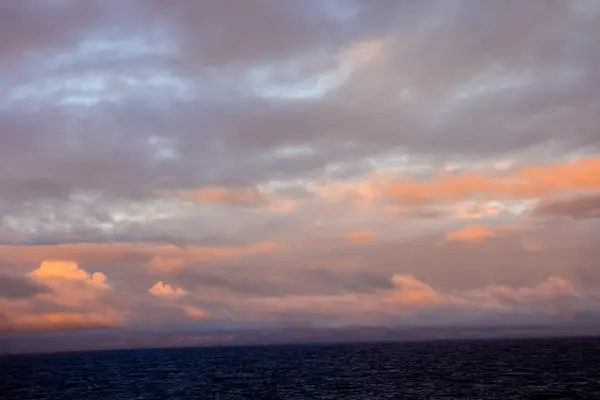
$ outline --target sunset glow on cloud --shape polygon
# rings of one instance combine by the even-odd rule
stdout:
[[[600,317],[600,55],[600,7],[584,0],[507,2],[455,1],[252,1],[186,0],[62,1],[4,1],[0,7],[0,321],[1,334],[98,330],[116,332],[268,328],[350,326],[413,326],[511,323],[515,318],[556,323]]]
[[[446,241],[451,242],[476,242],[490,238],[494,237],[496,235],[493,231],[482,226],[472,225],[456,231],[451,232],[446,234]]]
[[[160,281],[150,288],[149,293],[159,297],[179,297],[187,293],[182,290],[183,289],[177,288],[173,288],[172,286],[161,281]]]

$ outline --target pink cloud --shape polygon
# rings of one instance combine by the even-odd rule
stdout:
[[[553,194],[577,191],[594,190],[600,188],[600,158],[590,157],[571,163],[523,167],[517,170],[493,176],[478,172],[465,172],[457,174],[444,174],[423,182],[418,182],[406,177],[394,179],[389,183],[381,186],[380,191],[381,196],[405,203],[446,202],[469,199],[475,197],[487,199],[520,199],[545,197]]]
[[[58,260],[47,260],[41,263],[39,268],[30,273],[32,277],[47,283],[55,281],[78,281],[89,285],[97,289],[108,289],[109,287],[106,277],[103,273],[96,272],[91,274],[79,268],[78,264],[72,261]]]
[[[374,237],[375,236],[373,232],[369,230],[365,230],[361,231],[345,234],[342,237],[348,241],[358,243],[367,243],[373,241]]]
[[[150,269],[155,272],[171,272],[179,270],[184,267],[185,261],[183,258],[171,257],[154,256],[151,261],[149,265]]]
[[[177,298],[182,296],[186,294],[186,292],[180,288],[175,288],[169,284],[167,284],[162,281],[159,281],[149,289],[149,293],[155,296],[165,298]]]
[[[104,330],[116,328],[122,325],[122,320],[110,315],[99,313],[76,313],[65,312],[61,313],[55,313],[15,315],[11,314],[3,324],[0,320],[0,332],[43,332],[62,331],[85,330]]]
[[[550,276],[545,280],[533,286],[509,287],[502,285],[493,285],[471,290],[449,297],[449,303],[456,303],[459,307],[476,308],[481,308],[489,310],[500,310],[506,312],[536,312],[551,313],[571,311],[588,307],[595,302],[593,298],[580,292],[569,280],[559,276]]]
[[[417,279],[411,275],[399,275],[397,274],[392,277],[392,281],[398,290],[394,292],[394,299],[398,301],[402,304],[414,306],[429,306],[437,304],[440,302],[440,295],[429,285]]]
[[[208,318],[208,314],[205,311],[198,307],[190,306],[183,306],[182,309],[190,319],[195,320],[200,320]]]
[[[149,243],[88,243],[49,245],[12,246],[0,245],[0,261],[12,264],[28,264],[41,263],[47,260],[75,260],[68,262],[87,263],[92,262],[96,263],[103,262],[107,263],[126,260],[150,260],[150,266],[157,269],[172,270],[187,262],[208,262],[212,261],[242,258],[281,251],[286,246],[273,242],[260,242],[241,246],[199,246],[191,245],[184,248],[172,245],[165,245]],[[61,273],[81,273],[72,271],[72,266],[66,264],[58,267]],[[42,274],[48,274],[54,268],[52,264],[44,265]]]
[[[446,234],[445,241],[446,242],[473,243],[479,242],[496,236],[495,232],[483,226],[477,225],[471,225],[456,231],[450,232]]]
[[[125,313],[114,304],[106,302],[114,293],[105,275],[97,272],[90,273],[80,268],[76,262],[65,260],[46,260],[36,269],[29,273],[30,277],[50,290],[42,292],[31,298],[18,301],[5,301],[3,307],[7,320],[1,329],[6,331],[45,330],[104,329],[121,325],[125,323]],[[39,312],[35,306],[40,303],[57,306],[64,310],[59,312]]]

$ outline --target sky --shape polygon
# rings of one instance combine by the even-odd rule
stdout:
[[[509,325],[537,322],[561,326],[600,317],[600,48],[600,3],[593,0],[464,1],[256,0],[243,1],[201,0],[0,0],[0,335],[40,339],[60,332],[94,342],[90,332],[239,332],[249,329],[340,329],[346,327]]]

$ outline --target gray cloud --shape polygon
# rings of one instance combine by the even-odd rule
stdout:
[[[34,0],[26,2],[3,2],[0,6],[0,50],[4,60],[12,61],[32,52],[51,52],[73,44],[73,40],[100,26],[93,26],[102,20],[104,5],[109,2],[104,1],[89,3],[84,3],[73,1]]]
[[[356,15],[346,6],[353,17],[344,21],[322,11],[323,2],[271,2],[258,8],[248,3],[246,12],[217,2],[180,1],[166,5],[161,2],[132,2],[121,8],[139,11],[139,31],[115,17],[119,8],[104,5],[111,17],[100,27],[114,26],[118,35],[106,36],[107,46],[150,35],[149,26],[164,27],[165,40],[175,49],[161,60],[147,59],[143,65],[134,50],[129,58],[113,51],[120,64],[118,68],[102,62],[73,72],[56,76],[74,81],[45,99],[28,96],[4,110],[2,143],[4,169],[0,179],[3,191],[14,197],[64,197],[76,190],[97,190],[128,196],[150,196],[154,189],[185,189],[213,183],[252,183],[303,176],[338,161],[355,162],[394,149],[446,157],[463,154],[476,157],[558,142],[561,151],[597,145],[597,53],[593,42],[598,33],[598,12],[578,12],[578,2],[509,2],[497,11],[496,6],[477,2],[429,2],[421,7],[399,2],[357,3]],[[280,62],[288,56],[294,72],[291,83],[333,67],[341,52],[361,40],[382,40],[381,57],[357,72],[338,90],[319,98],[302,100],[260,99],[248,86],[246,68]],[[33,15],[62,32],[59,37],[73,37],[69,43],[87,40],[100,46],[103,30],[96,25],[50,21],[51,17],[23,6],[10,6],[16,9],[13,21],[28,21]],[[121,92],[120,101],[102,100],[91,108],[63,102],[74,96],[96,98]],[[307,146],[311,151],[294,156],[267,156],[267,152],[291,146]],[[315,69],[301,60],[315,50],[324,66]],[[95,53],[91,50],[69,62],[76,64]],[[187,72],[179,71],[169,60],[189,65]],[[216,85],[212,93],[203,94],[204,81]],[[192,95],[178,95],[177,85],[187,86]],[[146,84],[136,83],[135,77],[148,72]],[[398,100],[404,89],[412,93],[407,100]],[[104,92],[89,87],[92,78]],[[150,88],[153,76],[161,77],[154,88]],[[45,80],[53,79],[55,72],[49,70]],[[106,73],[118,77],[106,82]],[[83,34],[96,28],[96,36]],[[160,157],[161,152],[177,157]]]
[[[586,194],[562,198],[545,200],[540,202],[533,211],[533,215],[541,217],[559,217],[582,218],[595,218],[600,217],[600,194],[596,193]]]
[[[2,274],[0,274],[0,298],[9,299],[25,299],[33,297],[39,294],[48,292],[49,289],[26,277],[13,276]]]
[[[243,266],[220,266],[215,269],[189,269],[173,275],[168,278],[177,285],[200,294],[207,289],[225,290],[231,294],[238,296],[265,297],[277,297],[299,295],[336,295],[344,293],[367,293],[386,289],[390,289],[394,287],[389,277],[366,271],[334,271],[322,268],[309,267],[305,268],[285,268],[274,266],[254,266],[250,268]]]

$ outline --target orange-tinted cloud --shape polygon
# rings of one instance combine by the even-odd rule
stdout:
[[[415,306],[427,306],[436,304],[440,302],[440,295],[429,285],[417,279],[411,275],[401,275],[397,274],[392,277],[392,281],[398,290],[394,294],[394,298],[403,304]]]
[[[155,256],[152,259],[149,266],[152,271],[159,272],[171,272],[176,271],[184,267],[185,262],[184,258]]]
[[[242,246],[221,246],[217,247],[193,246],[180,247],[172,245],[164,245],[148,243],[93,243],[67,244],[43,246],[0,246],[0,261],[10,264],[38,264],[46,260],[72,260],[82,264],[92,262],[140,261],[150,262],[152,266],[161,269],[169,270],[177,267],[179,263],[192,262],[205,262],[246,257],[280,251],[284,246],[271,242],[260,242]]]
[[[166,304],[174,309],[183,311],[188,318],[193,320],[204,319],[208,317],[208,315],[203,309],[196,305],[190,304],[185,300],[192,294],[182,289],[161,281],[159,281],[149,289],[148,293],[162,300]]]
[[[56,260],[48,260],[41,263],[39,268],[30,273],[30,276],[37,279],[45,282],[60,281],[78,281],[92,286],[98,289],[107,289],[109,286],[105,275],[98,272],[91,274],[79,268],[78,264],[72,261]]]
[[[155,296],[165,298],[177,298],[182,296],[186,294],[186,292],[180,288],[176,288],[169,284],[167,284],[162,281],[159,281],[149,289],[149,293]]]
[[[76,262],[65,260],[46,260],[36,269],[29,273],[29,277],[43,286],[49,289],[29,298],[16,301],[5,301],[0,304],[2,308],[5,319],[0,330],[7,331],[41,331],[89,329],[104,329],[121,325],[125,322],[124,313],[111,302],[107,302],[108,298],[113,292],[105,275],[97,272],[90,273],[80,268]],[[62,311],[50,312],[40,312],[35,304],[47,304],[58,308]]]
[[[480,242],[497,236],[520,233],[528,233],[531,227],[524,224],[522,225],[500,225],[487,227],[482,225],[470,225],[458,230],[446,233],[445,238],[443,242],[450,242],[473,243]]]
[[[373,188],[380,182],[380,174],[376,174],[373,178],[373,182],[369,181],[329,182],[325,185],[317,187],[315,190],[316,195],[329,202],[335,203],[344,200],[352,202],[358,209],[365,211],[370,209],[372,205],[371,202],[376,199],[378,194]]]
[[[557,164],[524,167],[515,171],[493,176],[478,172],[467,172],[456,174],[444,174],[428,181],[418,182],[408,178],[400,178],[381,186],[380,191],[381,196],[405,203],[412,204],[431,202],[442,202],[463,200],[471,198],[496,199],[515,199],[538,198],[565,192],[600,189],[600,158],[587,158],[573,163]]]
[[[67,307],[82,309],[91,307],[98,305],[98,298],[105,292],[110,289],[106,276],[101,273],[90,273],[80,268],[76,262],[65,260],[49,260],[41,263],[40,267],[28,274],[34,279],[40,282],[51,289],[51,292],[39,295],[39,297]]]
[[[367,243],[373,241],[374,237],[374,233],[373,232],[368,230],[363,230],[365,231],[361,231],[350,233],[343,235],[343,238],[349,241],[357,243]]]
[[[469,243],[473,243],[485,240],[496,236],[495,232],[483,226],[479,225],[473,225],[451,232],[447,233],[445,238],[445,242],[454,242]]]
[[[122,320],[110,315],[98,313],[76,313],[64,312],[62,313],[52,313],[28,315],[10,315],[4,322],[0,321],[0,332],[41,332],[62,331],[85,330],[102,330],[114,328],[122,325]]]
[[[208,315],[205,311],[198,307],[190,306],[183,306],[182,309],[190,319],[204,319],[208,317]]]

